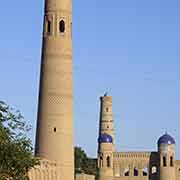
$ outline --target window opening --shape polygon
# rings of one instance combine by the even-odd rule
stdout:
[[[108,155],[107,160],[107,167],[110,167],[111,165],[110,161],[110,157]]]
[[[59,29],[60,33],[64,33],[65,31],[65,23],[62,19],[59,23]]]
[[[171,155],[170,160],[170,166],[173,167],[174,166],[173,161],[173,157]]]
[[[163,160],[163,166],[166,167],[167,166],[166,157],[164,155]]]
[[[130,171],[129,170],[125,170],[124,175],[125,176],[129,176],[130,175]]]
[[[103,158],[104,157],[100,156],[100,167],[103,167]]]
[[[148,169],[149,168],[145,167],[143,169],[143,176],[148,176]]]
[[[54,128],[54,132],[58,131],[57,130],[55,126]]]
[[[138,176],[138,170],[135,166],[134,171],[134,176]]]
[[[47,22],[47,33],[51,33],[51,21],[49,19]]]

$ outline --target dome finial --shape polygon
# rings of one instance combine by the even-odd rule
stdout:
[[[109,95],[108,94],[107,90],[104,95],[105,96]]]

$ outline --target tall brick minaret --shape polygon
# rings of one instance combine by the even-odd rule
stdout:
[[[107,92],[104,96],[100,97],[100,117],[99,128],[98,147],[98,180],[113,180],[113,152],[115,151],[114,132],[113,120],[112,105],[112,97],[107,95]]]
[[[44,23],[43,38],[42,53],[40,85],[39,101],[37,126],[36,143],[35,154],[41,158],[56,162],[59,167],[60,180],[74,180],[74,157],[73,149],[74,143],[73,120],[73,79],[72,56],[72,0],[45,0],[45,8]]]
[[[108,96],[107,92],[106,94],[105,92],[104,96],[100,97],[100,112],[99,129],[99,137],[102,134],[107,134],[111,136],[113,140],[113,144],[115,144],[114,125],[113,117],[112,104],[112,96]]]

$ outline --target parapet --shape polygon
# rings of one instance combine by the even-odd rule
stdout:
[[[124,158],[133,158],[131,159],[138,158],[150,158],[151,152],[114,152],[113,157],[115,158],[113,159]]]

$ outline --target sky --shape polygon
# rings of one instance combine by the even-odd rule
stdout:
[[[99,115],[99,97],[103,95],[106,91],[113,97],[113,114],[115,126],[115,135],[116,147],[118,151],[157,151],[157,139],[166,131],[176,139],[177,149],[177,159],[180,158],[180,68],[180,25],[179,21],[180,17],[180,0],[153,0],[149,1],[139,0],[115,0],[111,1],[95,0],[88,1],[80,0],[73,0],[73,61],[74,65],[75,127],[75,144],[82,147],[86,151],[89,156],[95,157],[97,152],[97,142]],[[0,100],[2,100],[16,109],[19,109],[27,120],[33,127],[30,136],[34,142],[35,137],[39,80],[42,36],[43,12],[43,0],[33,0],[29,1],[19,0],[17,1],[7,0],[1,2],[0,11],[0,19],[1,25],[0,32]]]

